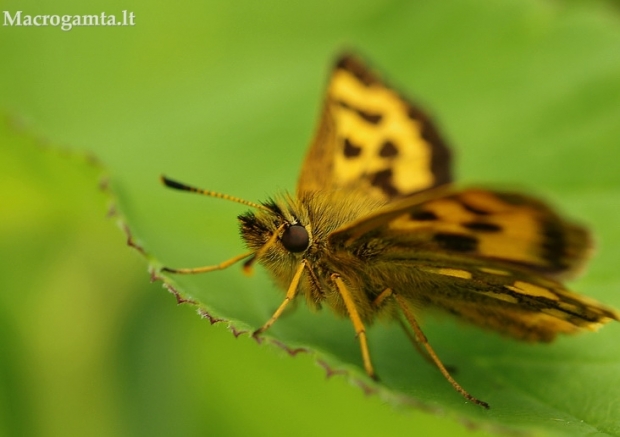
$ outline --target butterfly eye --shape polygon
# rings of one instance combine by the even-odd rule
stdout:
[[[292,252],[301,252],[307,249],[309,245],[309,235],[307,231],[303,226],[299,225],[292,225],[285,230],[282,236],[281,241],[286,249]]]

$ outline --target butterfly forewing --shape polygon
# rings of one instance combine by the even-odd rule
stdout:
[[[425,114],[381,81],[353,56],[343,56],[337,62],[330,79],[323,111],[317,134],[304,163],[298,185],[298,192],[337,189],[364,190],[368,196],[387,201],[408,195],[451,182],[451,161],[450,152],[431,121]]]
[[[555,277],[566,276],[580,269],[590,252],[590,236],[586,229],[563,219],[545,204],[531,197],[513,193],[506,193],[477,189],[469,189],[457,193],[435,199],[413,207],[387,224],[386,232],[415,235],[414,241],[424,244],[425,248],[438,252],[466,255],[475,258],[501,261],[527,267],[541,274]]]

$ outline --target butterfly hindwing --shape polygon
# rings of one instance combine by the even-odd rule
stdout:
[[[568,290],[560,283],[516,266],[492,261],[482,263],[456,257],[447,262],[437,261],[417,264],[416,269],[427,274],[426,281],[431,286],[421,290],[403,290],[402,292],[410,295],[413,301],[421,301],[428,306],[440,309],[482,327],[491,329],[521,340],[532,341],[551,341],[560,333],[566,334],[575,333],[582,329],[596,330],[603,324],[620,317],[617,312],[581,295],[576,294]],[[434,287],[442,287],[442,293],[433,292]]]

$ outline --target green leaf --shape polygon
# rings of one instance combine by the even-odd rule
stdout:
[[[450,1],[442,2],[375,2],[309,3],[299,7],[285,2],[184,4],[179,8],[136,5],[137,25],[130,29],[77,28],[66,34],[57,28],[4,28],[4,52],[11,67],[0,84],[1,105],[24,119],[31,129],[59,143],[95,152],[108,168],[119,211],[153,265],[190,266],[217,263],[241,252],[234,217],[244,210],[238,205],[167,191],[156,182],[160,172],[199,186],[258,201],[279,190],[293,190],[299,166],[315,125],[326,75],[334,55],[343,47],[358,49],[393,82],[434,113],[458,153],[457,172],[463,183],[516,184],[548,198],[572,216],[593,226],[600,248],[586,276],[571,285],[573,289],[619,307],[617,261],[620,254],[620,236],[615,219],[620,191],[617,140],[620,136],[620,33],[617,12],[603,3],[551,3],[540,1]],[[520,430],[563,435],[620,434],[620,403],[616,387],[620,386],[620,351],[614,347],[620,328],[616,323],[595,334],[561,339],[552,345],[524,345],[444,319],[427,319],[424,330],[444,362],[458,366],[457,380],[471,393],[493,405],[489,412],[465,403],[432,367],[421,359],[397,327],[378,324],[369,331],[370,347],[383,384],[377,386],[365,377],[350,321],[335,319],[329,311],[311,315],[302,303],[266,334],[291,349],[305,348],[333,369],[346,371],[353,382],[372,389],[389,402],[422,405],[488,430]],[[283,298],[260,270],[252,279],[233,269],[197,277],[176,277],[169,280],[182,297],[194,300],[213,317],[228,320],[238,331],[260,327]],[[77,14],[85,6],[66,3]]]

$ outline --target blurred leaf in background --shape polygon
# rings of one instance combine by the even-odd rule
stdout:
[[[118,209],[154,262],[185,266],[216,263],[242,250],[236,234],[237,205],[168,192],[157,183],[159,173],[255,201],[293,186],[317,117],[327,73],[334,56],[345,47],[359,50],[396,85],[433,112],[457,151],[457,174],[464,183],[517,184],[553,200],[562,210],[594,227],[600,247],[588,273],[571,287],[617,307],[620,281],[616,265],[620,257],[618,143],[620,136],[620,29],[616,3],[584,2],[453,0],[442,2],[310,2],[302,5],[277,1],[153,4],[142,2],[3,1],[2,10],[39,14],[136,13],[135,27],[77,27],[66,33],[56,27],[1,27],[0,105],[5,121],[1,129],[2,213],[0,220],[3,290],[0,302],[0,432],[9,435],[286,435],[393,434],[472,435],[461,423],[475,424],[489,434],[519,429],[546,435],[620,434],[618,326],[608,326],[599,334],[563,339],[551,346],[522,345],[448,321],[428,321],[427,333],[449,363],[458,363],[460,381],[474,393],[489,393],[494,408],[487,414],[467,406],[391,327],[377,326],[372,333],[379,366],[411,369],[412,380],[391,380],[392,386],[420,383],[410,395],[420,397],[458,421],[385,405],[377,397],[366,398],[340,376],[324,383],[324,373],[307,354],[291,359],[277,348],[258,347],[243,335],[236,342],[223,327],[213,328],[148,279],[144,260],[125,246],[125,237],[106,216],[111,199],[97,187],[104,176]],[[262,274],[247,279],[234,269],[198,278],[177,278],[177,288],[243,328],[260,326],[282,297]],[[327,310],[316,316],[301,306],[272,329],[275,337],[294,345],[313,345],[335,364],[356,372],[359,352],[347,321],[335,321]],[[93,152],[106,170],[88,163],[85,152]],[[383,397],[395,401],[398,390]]]

